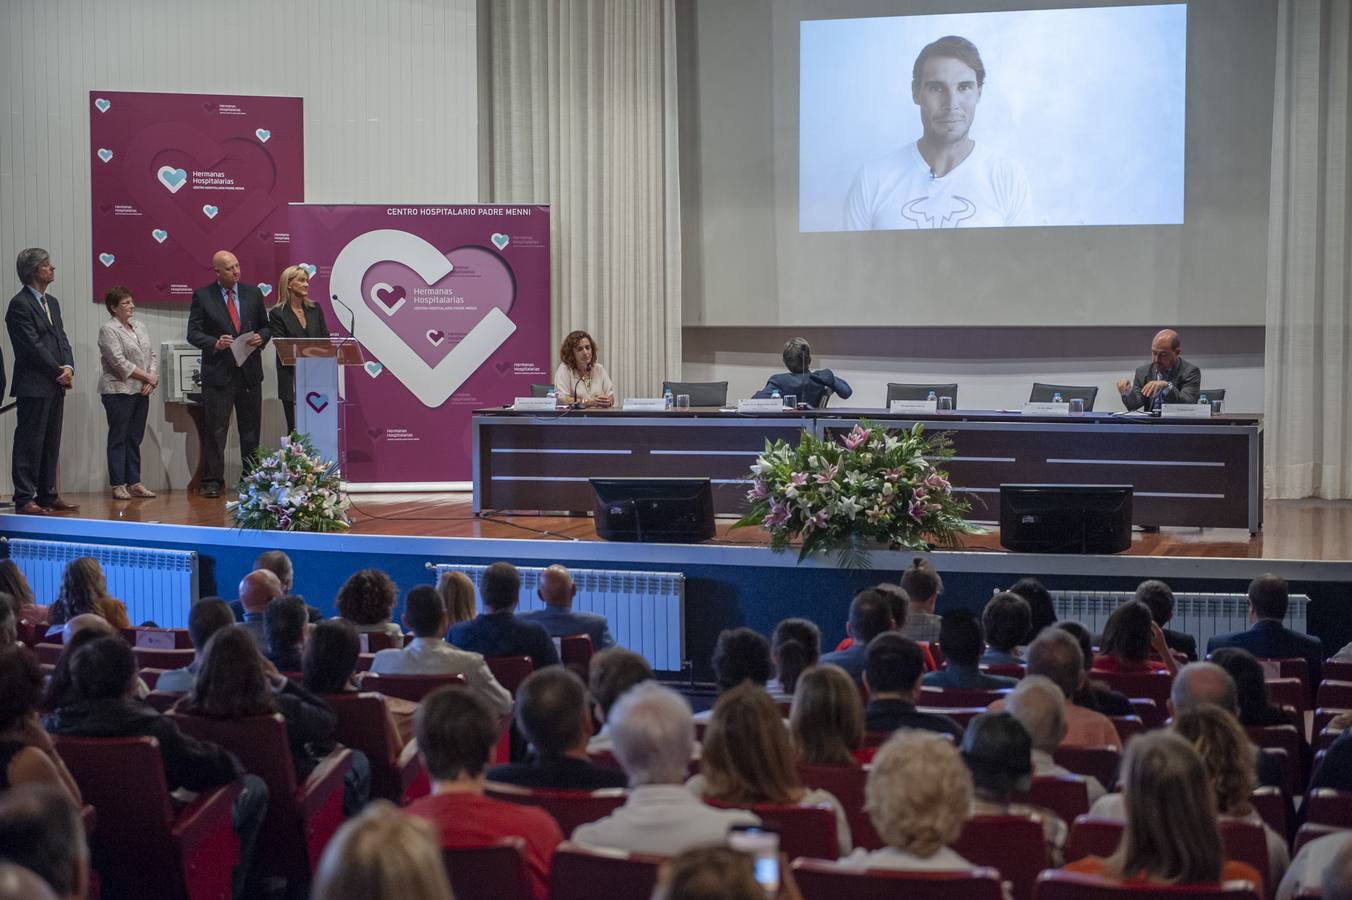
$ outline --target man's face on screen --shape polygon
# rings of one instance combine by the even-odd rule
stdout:
[[[966,138],[973,121],[981,93],[975,70],[955,57],[932,57],[925,61],[920,82],[913,88],[913,100],[920,108],[925,137],[939,143],[955,143]]]

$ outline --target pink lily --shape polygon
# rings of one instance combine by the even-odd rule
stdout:
[[[849,434],[842,439],[847,449],[854,450],[866,443],[870,436],[870,431],[860,426],[856,425]]]

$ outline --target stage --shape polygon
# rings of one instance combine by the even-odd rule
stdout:
[[[719,519],[717,538],[700,545],[607,543],[598,539],[589,516],[473,515],[470,493],[356,495],[350,514],[354,525],[348,533],[306,534],[243,532],[230,527],[224,502],[174,490],[152,500],[116,501],[103,494],[66,495],[81,506],[78,515],[25,516],[0,512],[0,535],[100,544],[194,550],[200,555],[200,595],[236,596],[235,585],[263,549],[282,549],[296,561],[296,590],[321,609],[332,611],[335,591],[357,569],[374,565],[390,573],[402,591],[433,578],[428,566],[440,563],[487,564],[502,558],[527,567],[561,563],[572,568],[685,574],[684,653],[696,677],[703,677],[718,629],[744,624],[766,633],[784,616],[804,615],[821,624],[824,644],[841,638],[851,594],[876,581],[894,580],[915,553],[873,551],[871,571],[840,570],[830,558],[797,563],[796,553],[774,553],[760,529],[731,529],[732,519]],[[1129,551],[1111,556],[1011,554],[999,548],[998,533],[967,538],[963,548],[930,553],[946,584],[939,610],[957,605],[980,609],[992,592],[1025,575],[1038,575],[1052,590],[1130,591],[1143,578],[1163,578],[1178,591],[1242,592],[1250,578],[1271,570],[1289,579],[1293,592],[1310,595],[1309,628],[1333,650],[1352,639],[1352,622],[1342,613],[1352,578],[1352,502],[1305,500],[1264,503],[1264,531],[1251,539],[1245,529],[1162,528],[1159,532],[1135,531]]]

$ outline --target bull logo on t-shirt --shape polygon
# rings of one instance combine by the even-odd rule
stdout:
[[[966,198],[954,195],[932,199],[927,196],[908,201],[901,208],[902,217],[913,223],[917,229],[954,228],[975,215],[978,207]]]

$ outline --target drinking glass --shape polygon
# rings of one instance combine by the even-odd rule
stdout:
[[[939,413],[950,412],[953,410],[953,397],[945,395],[937,397],[937,409]]]
[[[784,408],[791,410],[796,410],[797,406],[797,399],[796,395],[784,395],[783,398]]]
[[[1210,401],[1212,414],[1215,415],[1221,415],[1223,408],[1224,399],[1214,399]]]
[[[1073,416],[1083,415],[1084,411],[1084,402],[1082,398],[1072,398],[1069,402],[1069,414]]]
[[[679,410],[688,410],[690,407],[690,394],[677,394],[675,401],[675,408]]]

